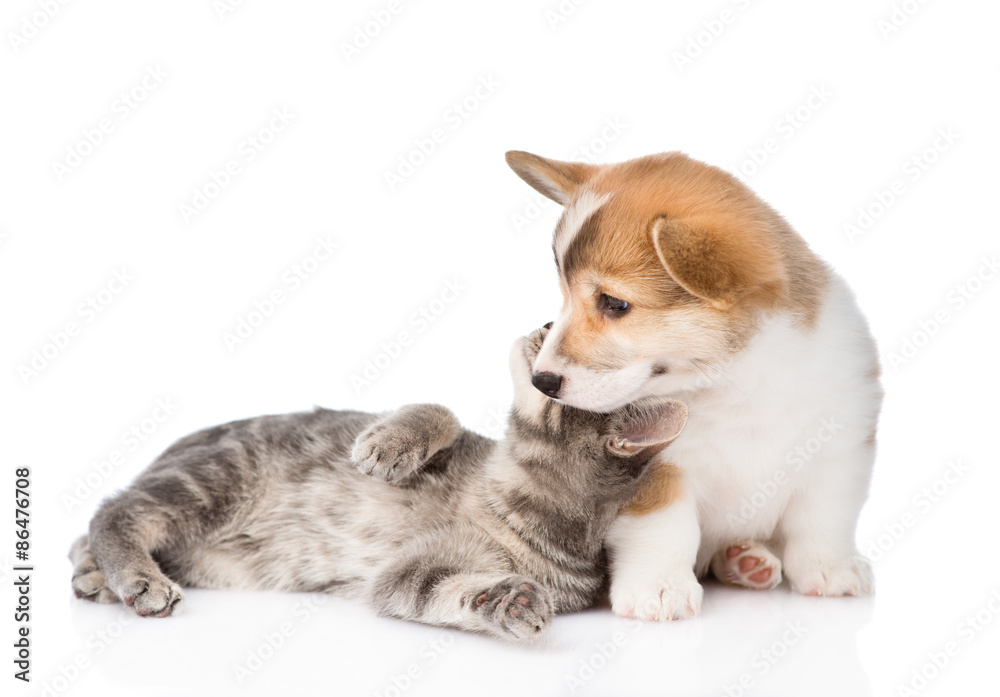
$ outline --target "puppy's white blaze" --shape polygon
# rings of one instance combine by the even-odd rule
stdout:
[[[555,348],[561,340],[561,335],[569,319],[570,310],[567,306],[556,319],[548,333],[540,351],[535,359],[533,366],[533,372],[547,372],[562,375],[566,364],[555,354]]]
[[[610,193],[598,195],[587,189],[580,193],[572,203],[566,208],[554,234],[553,244],[556,256],[561,265],[566,250],[589,217],[603,206],[611,197]]]

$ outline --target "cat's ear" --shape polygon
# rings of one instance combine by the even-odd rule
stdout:
[[[620,456],[628,457],[642,451],[652,449],[658,451],[674,440],[681,432],[687,420],[687,409],[685,403],[675,400],[636,403],[628,405],[617,412],[611,426],[611,431],[607,446],[609,451]]]

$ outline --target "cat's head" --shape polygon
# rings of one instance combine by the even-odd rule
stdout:
[[[532,382],[532,367],[548,331],[548,325],[516,341],[511,351],[510,364],[514,387],[514,401],[509,424],[508,437],[516,459],[563,463],[581,474],[590,474],[613,481],[621,474],[625,478],[639,476],[652,458],[663,450],[679,435],[687,420],[687,407],[680,401],[661,398],[642,400],[605,413],[590,412],[562,404],[542,394]]]

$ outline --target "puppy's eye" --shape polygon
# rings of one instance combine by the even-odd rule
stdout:
[[[598,303],[600,309],[607,314],[614,316],[622,316],[628,312],[631,308],[631,303],[606,294],[601,294]]]

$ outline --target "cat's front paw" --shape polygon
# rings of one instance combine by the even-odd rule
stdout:
[[[398,482],[423,465],[427,458],[430,446],[430,438],[424,433],[395,424],[377,423],[360,434],[357,438],[351,454],[351,459],[363,474],[385,482]]]
[[[547,591],[531,579],[520,577],[511,577],[476,595],[473,601],[473,607],[483,617],[491,631],[499,635],[520,640],[529,640],[540,636],[548,627],[554,615],[553,604]]]
[[[675,572],[656,578],[652,577],[616,578],[613,572],[610,593],[610,597],[613,611],[622,617],[653,621],[669,621],[696,617],[700,611],[703,595],[703,590],[691,569],[680,569]]]

